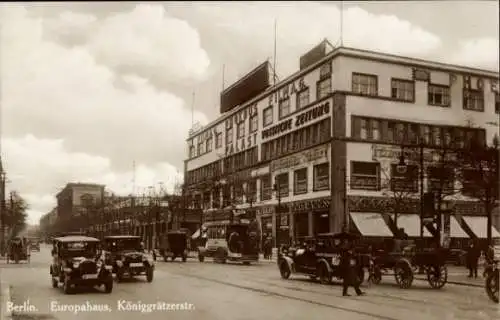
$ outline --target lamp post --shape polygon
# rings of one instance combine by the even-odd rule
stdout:
[[[5,217],[6,209],[5,190],[6,178],[6,174],[3,170],[3,168],[1,168],[0,173],[0,191],[1,195],[0,196],[0,253],[3,256],[5,252]]]
[[[275,247],[277,247],[279,243],[278,238],[281,238],[281,200],[280,187],[280,183],[276,175],[274,184],[273,189],[276,193],[277,200],[278,202],[276,210],[277,215],[276,222],[276,232]]]
[[[420,138],[418,143],[419,157],[419,199],[420,197],[419,205],[420,227],[420,239],[423,240],[424,228],[424,184],[424,153],[423,155],[425,145],[424,141]],[[398,164],[396,168],[399,173],[406,173],[408,167],[405,160],[404,149],[405,147],[402,143],[401,148],[401,153]],[[397,217],[397,214],[394,216]],[[397,220],[396,223],[397,226]]]

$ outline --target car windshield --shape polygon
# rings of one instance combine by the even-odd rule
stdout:
[[[88,257],[95,257],[97,253],[97,243],[81,242],[69,242],[61,244],[61,250],[63,255],[73,257],[81,256]]]
[[[141,239],[135,238],[131,239],[111,239],[107,241],[109,250],[112,251],[140,251],[142,250],[141,245]]]

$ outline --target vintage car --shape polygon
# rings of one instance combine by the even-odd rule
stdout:
[[[375,254],[373,259],[374,263],[370,277],[372,283],[377,284],[381,282],[382,276],[387,275],[393,275],[397,284],[403,289],[407,289],[411,287],[413,282],[415,273],[424,272],[427,276],[427,280],[430,286],[435,289],[441,289],[447,282],[447,278],[448,274],[446,264],[449,254],[449,249],[434,247],[436,248],[426,247],[422,243],[416,244],[411,240],[398,240],[402,242],[399,246],[403,249],[389,252],[382,251]],[[398,241],[397,238],[392,241]]]
[[[146,254],[142,245],[142,241],[139,236],[127,235],[118,235],[114,236],[108,236],[103,239],[103,259],[105,259],[106,263],[112,265],[113,271],[116,275],[117,281],[121,281],[127,277],[132,277],[141,275],[145,275],[148,282],[152,282],[153,278],[155,265],[153,259]]]
[[[30,249],[31,251],[35,251],[40,252],[40,239],[36,238],[30,238],[29,241],[30,245]]]
[[[309,276],[312,279],[318,279],[323,284],[328,284],[332,282],[332,278],[342,279],[343,275],[340,266],[341,255],[343,250],[342,245],[342,240],[350,240],[352,241],[358,237],[352,234],[344,233],[320,234],[313,238],[308,238],[303,242],[295,246],[290,247],[279,253],[277,263],[282,279],[288,279],[293,274],[300,274]],[[355,254],[351,264],[354,265],[357,271],[357,279],[361,284],[365,277],[365,268],[369,268],[370,259],[361,254]]]
[[[72,292],[74,288],[81,287],[85,287],[104,286],[105,293],[111,293],[113,288],[112,267],[100,259],[98,249],[100,241],[96,238],[81,236],[67,236],[54,239],[52,253],[54,259],[50,269],[50,273],[52,281],[52,287],[57,288],[61,282],[63,286],[64,293],[68,294]]]
[[[198,247],[198,258],[200,262],[204,261],[205,257],[210,257],[214,259],[214,262],[225,263],[228,261],[234,261],[241,262],[248,265],[252,262],[257,262],[259,258],[259,240],[258,236],[251,228],[250,223],[241,222],[237,223],[221,222],[206,223],[206,229],[207,239],[204,247]]]
[[[8,251],[6,261],[9,264],[11,260],[17,264],[21,261],[25,261],[30,262],[30,253],[28,250],[27,242],[26,244],[21,237],[15,237],[11,239],[10,239],[8,243]]]
[[[169,257],[173,262],[177,257],[181,257],[183,262],[187,261],[188,252],[187,247],[188,243],[187,238],[187,233],[184,231],[178,230],[176,231],[170,231],[168,232],[160,238],[160,247],[155,250],[155,255],[164,257],[164,261],[168,261]]]

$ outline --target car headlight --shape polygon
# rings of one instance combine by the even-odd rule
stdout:
[[[75,268],[75,269],[79,267],[80,263],[79,265],[79,262],[74,262],[73,264],[73,268]]]

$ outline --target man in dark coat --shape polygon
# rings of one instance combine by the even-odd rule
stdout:
[[[350,296],[348,293],[348,289],[351,285],[355,289],[357,296],[366,294],[359,288],[359,282],[357,278],[355,259],[353,254],[353,250],[352,245],[345,241],[343,246],[342,251],[340,262],[340,270],[343,277],[343,290],[342,292],[343,296]]]
[[[467,251],[467,266],[469,270],[469,274],[468,277],[471,278],[473,277],[477,278],[478,268],[479,259],[481,252],[477,244],[476,243],[471,241],[471,242]]]

